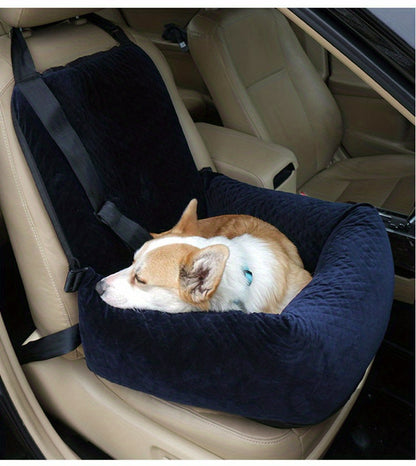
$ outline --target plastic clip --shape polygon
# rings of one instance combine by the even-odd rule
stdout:
[[[88,267],[83,267],[85,268],[74,269],[70,269],[69,271],[66,279],[64,288],[65,292],[71,293],[74,292],[78,291],[79,286],[85,273],[88,269]]]

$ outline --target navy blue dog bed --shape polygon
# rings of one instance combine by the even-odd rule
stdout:
[[[387,236],[376,210],[370,206],[329,203],[305,197],[256,188],[208,171],[197,171],[167,90],[155,66],[144,51],[128,41],[108,51],[81,58],[65,66],[45,71],[41,77],[60,103],[69,121],[83,142],[105,186],[108,197],[126,215],[151,231],[158,232],[172,227],[191,198],[198,197],[200,218],[229,213],[251,214],[274,224],[296,244],[306,267],[313,275],[313,280],[287,307],[281,315],[257,314],[247,315],[238,311],[171,314],[156,311],[120,310],[106,305],[95,292],[95,283],[103,276],[128,266],[134,253],[105,225],[96,218],[82,188],[63,155],[41,123],[17,85],[13,93],[12,106],[16,130],[29,163],[36,163],[35,175],[45,204],[54,208],[54,223],[66,245],[81,266],[90,266],[79,287],[80,330],[87,364],[93,372],[111,381],[173,401],[229,412],[261,420],[271,420],[290,425],[314,424],[328,417],[345,403],[358,384],[381,343],[388,321],[393,291],[393,265]]]
[[[294,299],[280,315],[258,314],[248,315],[238,311],[171,314],[154,311],[121,310],[105,305],[94,291],[95,284],[100,278],[91,268],[79,291],[81,333],[89,369],[106,379],[172,401],[215,409],[263,420],[274,420],[283,425],[301,425],[318,423],[333,413],[345,403],[358,384],[381,343],[389,317],[392,299],[393,271],[388,241],[377,211],[371,207],[328,203],[299,196],[252,187],[222,176],[212,178],[207,190],[207,205],[209,214],[240,213],[255,215],[275,225],[296,243],[308,269],[314,273],[312,282]]]

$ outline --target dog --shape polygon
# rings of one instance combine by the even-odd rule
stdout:
[[[131,266],[101,280],[96,286],[96,291],[105,302],[117,308],[148,309],[173,313],[211,310],[215,311],[238,310],[248,313],[258,312],[271,313],[280,313],[295,296],[311,281],[312,277],[304,268],[296,247],[286,236],[273,226],[257,218],[246,215],[225,215],[199,220],[197,216],[197,199],[192,199],[177,224],[170,230],[159,234],[151,233],[152,239],[148,241],[136,252]]]

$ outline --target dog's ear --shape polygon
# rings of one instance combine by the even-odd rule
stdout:
[[[226,262],[229,256],[229,250],[227,246],[219,244],[201,249],[191,253],[181,265],[179,276],[179,287],[181,298],[202,308],[208,308],[208,301],[212,296],[216,290],[221,280]]]
[[[184,211],[178,223],[172,228],[171,233],[178,235],[197,236],[199,235],[199,231],[197,213],[197,199],[192,199]]]
[[[160,233],[150,233],[153,238],[158,238],[169,235],[197,236],[201,236],[200,231],[198,226],[197,209],[197,199],[192,199],[184,211],[178,223],[171,229],[167,231]]]

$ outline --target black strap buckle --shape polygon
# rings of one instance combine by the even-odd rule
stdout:
[[[78,291],[79,286],[85,273],[88,269],[88,267],[83,267],[85,268],[71,269],[69,271],[65,282],[64,291],[70,293]]]
[[[181,28],[172,22],[168,24],[164,25],[164,30],[162,36],[162,38],[171,42],[176,43],[180,46],[181,51],[188,52],[189,50],[186,30]]]

